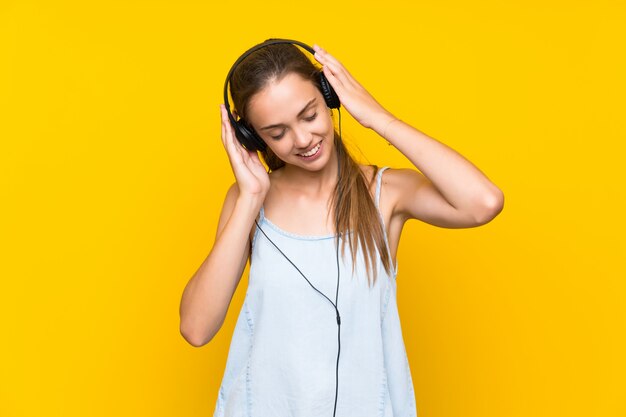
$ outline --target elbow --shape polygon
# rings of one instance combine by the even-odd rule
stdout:
[[[217,318],[211,309],[209,312],[192,313],[186,310],[183,305],[180,312],[179,331],[182,337],[191,345],[195,347],[201,347],[209,343],[215,336],[221,328],[224,322],[224,315],[220,314]]]
[[[504,205],[504,194],[500,189],[496,189],[496,190],[483,199],[482,208],[476,212],[474,216],[477,226],[483,225],[489,222],[495,218],[503,209]]]
[[[211,334],[202,334],[201,332],[189,330],[181,324],[179,330],[181,335],[188,343],[194,347],[201,347],[209,343],[214,337],[215,333]]]

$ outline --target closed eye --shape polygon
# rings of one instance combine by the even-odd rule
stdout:
[[[283,137],[284,135],[284,130],[283,133],[279,134],[281,135],[275,136],[271,136],[273,139],[277,140]]]
[[[318,114],[317,112],[311,116],[303,119],[309,122],[315,120]],[[276,136],[270,136],[274,139],[277,140],[283,137],[285,132],[284,130],[280,135]]]

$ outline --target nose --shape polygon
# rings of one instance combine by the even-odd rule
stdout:
[[[304,129],[294,129],[294,144],[297,149],[301,151],[304,151],[310,147],[314,141],[312,136],[309,132]]]

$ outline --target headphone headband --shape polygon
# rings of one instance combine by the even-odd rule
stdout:
[[[228,117],[234,129],[235,136],[244,147],[249,150],[266,150],[266,144],[244,120],[236,121],[230,110],[230,106],[228,98],[228,85],[233,72],[240,62],[253,52],[264,47],[275,44],[282,44],[286,43],[298,45],[314,55],[315,51],[312,47],[299,41],[287,39],[275,38],[271,38],[250,48],[241,55],[235,62],[228,73],[224,85],[224,103]],[[321,70],[319,73],[319,79],[321,87],[321,92],[329,108],[340,108],[340,102],[336,93]]]
[[[242,61],[249,55],[253,52],[264,47],[269,45],[276,44],[289,43],[298,45],[302,47],[308,51],[312,54],[316,54],[315,53],[314,49],[307,45],[301,42],[293,40],[285,39],[274,38],[270,38],[262,43],[254,46],[250,48],[241,55],[235,62],[229,71],[224,85],[224,103],[227,110],[231,110],[228,101],[228,93],[227,89],[230,78],[235,69],[239,64]]]

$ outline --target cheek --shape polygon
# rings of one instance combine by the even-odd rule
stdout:
[[[272,148],[273,152],[277,155],[287,155],[293,153],[293,145],[291,137],[288,137],[289,134],[285,134],[281,139],[277,140],[271,139]]]
[[[325,114],[324,117],[317,118],[319,119],[319,123],[317,126],[318,129],[322,131],[327,132],[334,130],[333,121],[329,114]]]

